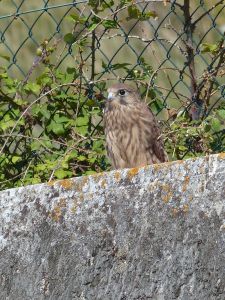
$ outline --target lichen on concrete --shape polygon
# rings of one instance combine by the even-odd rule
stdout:
[[[0,192],[0,220],[1,224],[0,235],[0,299],[18,300],[35,299],[87,299],[124,299],[154,299],[159,300],[176,299],[187,300],[202,299],[225,300],[225,154],[218,154],[205,157],[138,168],[120,170],[67,180],[61,180],[27,187],[8,190]]]

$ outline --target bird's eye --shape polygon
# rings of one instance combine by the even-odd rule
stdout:
[[[126,91],[122,89],[123,90],[119,90],[119,94],[120,96],[124,96],[126,92]]]

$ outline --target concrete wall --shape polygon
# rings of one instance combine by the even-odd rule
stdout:
[[[0,192],[0,299],[19,300],[38,299],[107,299],[126,300],[139,299],[163,299],[202,300],[225,299],[225,154],[220,154],[207,157],[158,165],[137,169],[131,169],[37,185]]]

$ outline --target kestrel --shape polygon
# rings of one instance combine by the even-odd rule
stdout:
[[[112,86],[108,90],[108,98],[106,101],[103,118],[106,138],[106,147],[109,158],[114,169],[138,167],[145,165],[159,163],[167,161],[167,155],[164,149],[163,142],[160,136],[160,131],[158,123],[153,114],[145,103],[141,101],[139,94],[135,89],[125,84],[118,83]]]

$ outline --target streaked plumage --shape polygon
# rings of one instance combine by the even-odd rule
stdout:
[[[119,84],[114,85],[108,89],[108,99],[105,106],[103,119],[105,130],[107,152],[112,165],[114,169],[135,167],[167,161],[167,155],[164,150],[162,139],[161,140],[158,124],[154,116],[146,104],[142,102],[138,93],[135,89],[125,84]]]

